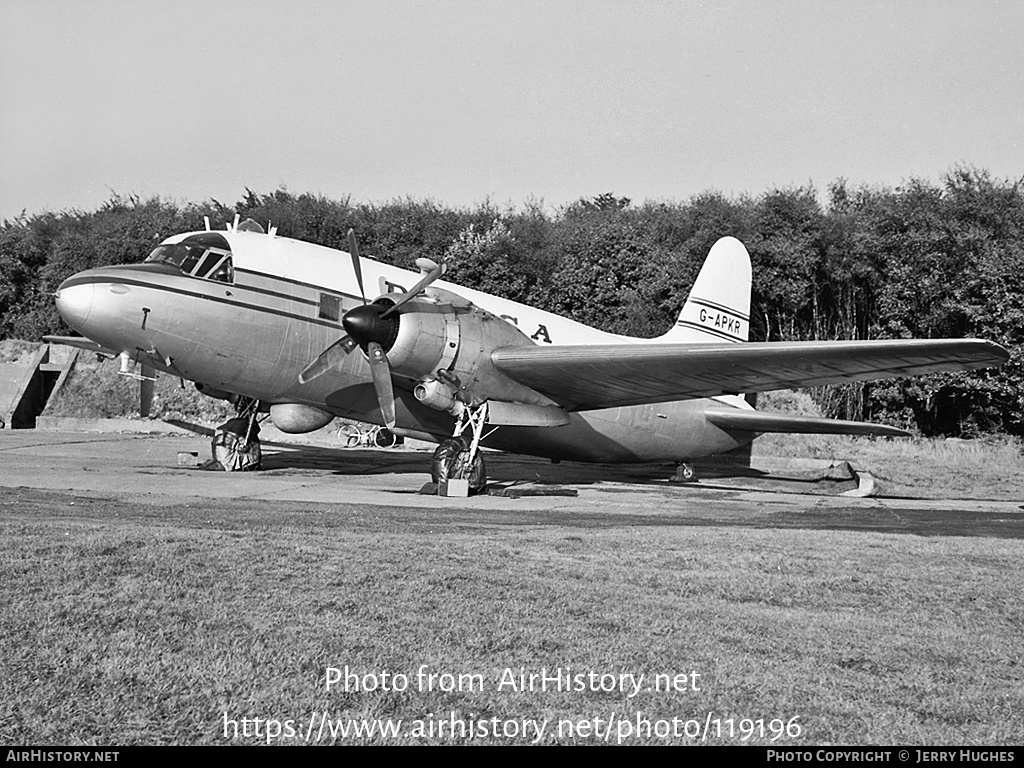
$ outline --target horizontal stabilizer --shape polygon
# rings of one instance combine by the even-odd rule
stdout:
[[[761,433],[801,433],[867,435],[893,437],[910,437],[911,433],[891,426],[864,422],[846,421],[735,409],[721,410],[710,409],[704,413],[708,421],[720,428],[737,431]]]

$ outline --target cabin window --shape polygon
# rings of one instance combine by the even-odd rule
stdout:
[[[334,321],[338,321],[340,316],[340,298],[329,294],[320,293],[319,309],[318,318]]]
[[[188,237],[176,244],[165,244],[157,247],[145,261],[153,263],[164,263],[176,266],[185,274],[195,277],[229,283],[233,283],[233,268],[232,255],[227,241],[218,233],[204,233]]]

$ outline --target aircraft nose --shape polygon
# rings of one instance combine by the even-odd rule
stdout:
[[[61,284],[55,295],[56,306],[60,315],[69,326],[81,332],[87,322],[93,306],[95,290],[95,284],[76,282],[74,278],[70,278]]]

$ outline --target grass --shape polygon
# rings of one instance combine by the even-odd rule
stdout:
[[[773,434],[760,436],[754,441],[752,455],[756,457],[802,457],[850,461],[857,469],[870,472],[875,478],[879,496],[935,499],[1024,500],[1024,452],[1020,441],[1013,438],[997,438],[967,441],[919,438],[868,438],[837,435],[795,435]]]
[[[311,715],[435,721],[452,716],[506,721],[551,718],[544,741],[593,743],[595,736],[551,736],[559,719],[643,718],[796,720],[802,734],[775,744],[1017,744],[1024,729],[1024,611],[1019,600],[1024,544],[1018,540],[796,530],[677,526],[668,512],[641,525],[613,514],[578,519],[517,514],[246,501],[161,508],[14,489],[0,503],[0,598],[6,607],[0,619],[0,740],[9,744],[209,744],[266,742],[266,735],[224,734],[225,717],[293,720],[304,729]],[[605,673],[699,674],[699,691],[621,693],[496,690],[504,670],[537,672],[546,667]],[[423,664],[436,673],[481,674],[485,690],[462,691],[327,691],[326,669],[414,674]],[[525,737],[469,739],[445,735],[383,739],[378,735],[354,741],[421,743],[529,742]],[[623,743],[691,743],[688,738],[629,737]],[[740,743],[741,739],[712,735],[708,743]]]
[[[44,412],[45,416],[88,418],[139,418],[140,385],[138,380],[119,374],[120,360],[99,360],[94,356],[84,352],[79,355],[74,371],[60,390],[54,393]],[[183,382],[166,374],[158,373],[155,385],[150,417],[157,419],[185,419],[207,424],[219,423],[234,415],[233,407],[226,402],[201,395],[190,382]]]

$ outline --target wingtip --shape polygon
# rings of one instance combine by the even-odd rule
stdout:
[[[967,339],[966,341],[976,348],[981,353],[979,363],[982,366],[999,366],[1004,364],[1010,360],[1011,353],[1008,349],[996,342],[983,339]]]
[[[1011,356],[1011,352],[1006,348],[999,344],[994,342],[989,342],[995,349],[997,356],[1001,359],[1002,363],[1008,362]]]

